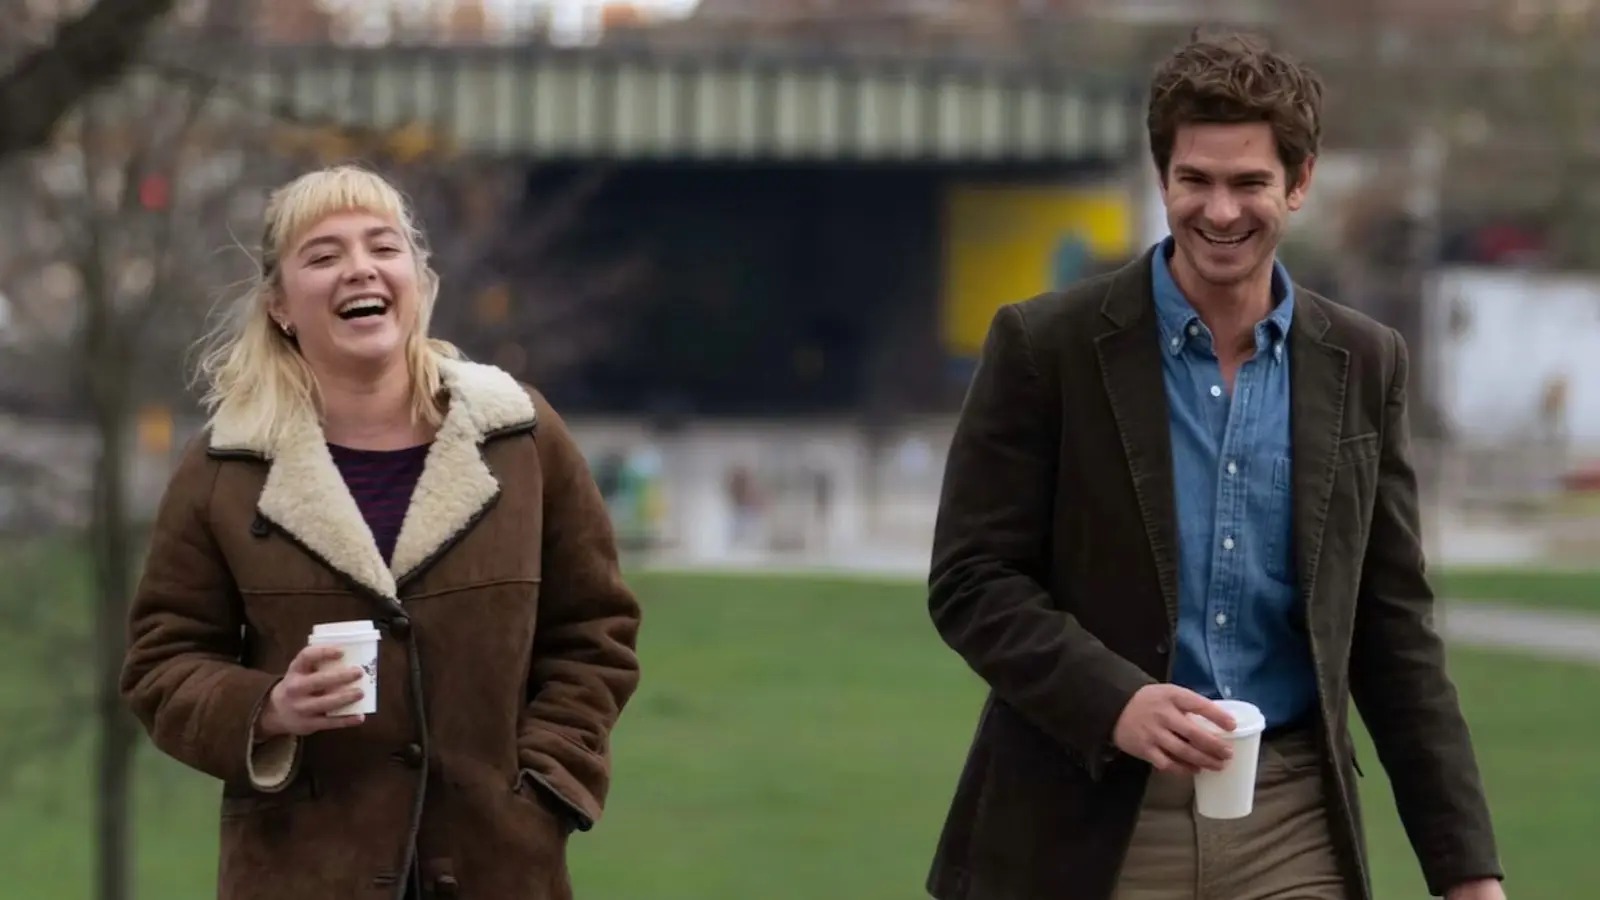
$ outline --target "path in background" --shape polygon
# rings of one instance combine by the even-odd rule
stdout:
[[[1600,615],[1542,611],[1475,602],[1453,602],[1446,605],[1439,615],[1440,631],[1452,642],[1481,647],[1524,651],[1542,657],[1600,665]]]
[[[1438,616],[1438,626],[1448,641],[1464,645],[1522,652],[1541,657],[1600,665],[1600,615],[1537,610],[1476,601],[1444,601]],[[732,559],[716,565],[651,565],[646,568],[663,571],[753,573],[777,575],[863,577],[915,580],[926,577],[927,557],[914,554],[863,552],[851,555],[837,554],[825,561],[790,560],[754,555],[747,559]]]

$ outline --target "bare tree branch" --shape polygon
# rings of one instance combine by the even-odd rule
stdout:
[[[98,0],[87,12],[61,26],[51,43],[27,53],[8,71],[0,75],[0,159],[16,152],[40,148],[47,142],[58,124],[84,97],[114,82],[133,62],[153,28],[174,7],[174,0]]]
[[[548,256],[557,240],[571,233],[587,207],[614,178],[614,170],[604,167],[588,168],[554,198],[542,205],[539,217],[521,232],[517,243],[518,255],[523,258]]]
[[[174,182],[165,213],[158,221],[152,243],[155,272],[141,302],[134,303],[124,315],[121,328],[134,345],[140,343],[151,320],[155,315],[162,299],[172,292],[178,254],[172,252],[173,234],[184,208],[181,198],[182,185]],[[177,131],[176,144],[178,148],[168,163],[174,169],[182,153],[181,148],[187,145],[213,94],[212,87],[190,90],[186,96],[187,104]],[[144,171],[129,164],[129,180],[143,177]]]

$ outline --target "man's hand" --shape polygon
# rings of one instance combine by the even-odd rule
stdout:
[[[359,725],[365,720],[363,715],[330,717],[329,713],[362,698],[362,689],[355,684],[364,677],[359,667],[334,665],[343,655],[338,647],[308,646],[299,652],[290,665],[285,677],[273,689],[256,724],[255,737],[260,740],[284,734],[301,736],[320,731]]]
[[[1464,883],[1448,889],[1445,895],[1445,900],[1507,900],[1502,884],[1498,879],[1489,878]]]
[[[1213,702],[1187,689],[1172,684],[1156,684],[1143,687],[1136,692],[1119,717],[1113,735],[1114,744],[1123,752],[1148,762],[1158,770],[1193,773],[1203,770],[1219,771],[1232,756],[1232,748],[1229,742],[1211,732],[1190,717],[1190,713],[1198,714],[1230,733],[1236,724],[1231,716]],[[1479,900],[1475,895],[1450,900]]]

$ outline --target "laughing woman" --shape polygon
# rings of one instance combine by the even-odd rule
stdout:
[[[426,336],[438,286],[409,209],[392,185],[361,169],[342,167],[305,175],[274,193],[266,211],[260,275],[201,367],[211,422],[179,464],[163,499],[133,610],[121,688],[159,749],[222,782],[220,900],[399,898],[565,900],[572,895],[565,859],[568,835],[599,820],[610,780],[609,734],[640,679],[635,649],[640,610],[620,576],[607,512],[573,437],[543,397],[497,368],[461,361],[451,347]],[[306,640],[318,623],[372,619],[381,631],[375,714],[328,715],[360,696],[361,671]]]

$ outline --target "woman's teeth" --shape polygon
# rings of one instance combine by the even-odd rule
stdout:
[[[381,314],[387,309],[387,303],[380,298],[360,298],[345,303],[338,309],[337,313],[341,318],[348,319]]]

